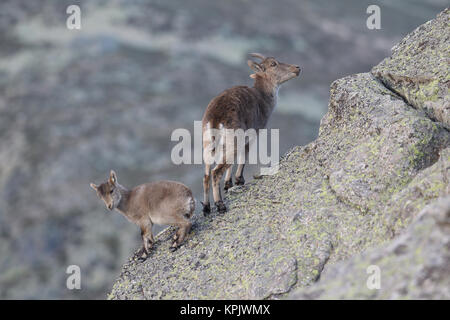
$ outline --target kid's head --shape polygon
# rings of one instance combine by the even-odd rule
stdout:
[[[97,186],[96,184],[92,183],[90,185],[96,192],[98,197],[103,201],[108,209],[111,210],[115,209],[119,203],[121,199],[121,195],[117,186],[118,183],[116,173],[111,169],[110,175],[107,181]]]

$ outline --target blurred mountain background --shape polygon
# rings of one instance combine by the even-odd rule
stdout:
[[[3,0],[0,4],[0,299],[82,298],[103,299],[117,277],[123,262],[140,244],[139,231],[117,212],[109,213],[89,186],[89,182],[104,182],[110,169],[116,170],[120,183],[128,187],[158,179],[178,180],[190,186],[199,200],[202,194],[202,167],[198,165],[173,165],[170,158],[171,150],[176,143],[169,139],[175,128],[193,129],[193,121],[200,120],[210,99],[232,85],[252,85],[246,61],[248,52],[259,52],[302,67],[302,76],[285,84],[280,90],[279,102],[268,127],[280,129],[280,155],[293,146],[306,144],[316,137],[320,119],[326,111],[330,82],[345,75],[368,71],[390,53],[390,48],[414,28],[431,19],[449,4],[446,0],[361,1],[239,0],[218,1],[198,0],[121,1]],[[66,29],[66,8],[73,3],[81,7],[82,30]],[[81,266],[81,290],[66,289],[66,267],[73,264]],[[366,9],[372,3],[381,7],[381,30],[368,30]],[[249,166],[246,171],[248,182],[256,169]]]

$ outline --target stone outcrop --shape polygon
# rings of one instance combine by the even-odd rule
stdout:
[[[331,86],[328,112],[322,119],[318,138],[310,144],[294,148],[281,159],[279,172],[231,189],[226,199],[229,210],[225,215],[212,214],[206,218],[197,213],[192,232],[186,244],[173,254],[168,251],[173,230],[169,228],[158,236],[155,249],[147,261],[139,263],[134,255],[125,265],[107,298],[114,299],[226,299],[311,298],[449,298],[449,193],[450,141],[448,105],[450,72],[448,67],[450,57],[448,44],[450,11],[446,9],[434,20],[418,28],[393,49],[393,55],[374,67],[371,73],[356,74],[335,81]],[[382,277],[380,290],[368,290],[366,268],[371,265],[379,266]]]
[[[448,299],[450,295],[450,255],[449,251],[450,237],[450,199],[446,197],[426,206],[410,227],[396,239],[384,247],[371,250],[330,267],[318,283],[312,287],[297,290],[288,297],[292,299],[375,299]],[[376,266],[379,277],[379,289],[370,287],[372,283],[366,284],[375,273],[370,266]]]
[[[450,27],[448,8],[434,20],[422,25],[406,37],[392,49],[392,56],[386,59],[372,69],[372,73],[388,87],[400,95],[415,108],[424,110],[429,117],[445,124],[450,128],[450,77],[449,73],[450,63]]]

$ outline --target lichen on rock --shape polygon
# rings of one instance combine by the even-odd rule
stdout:
[[[450,128],[450,78],[449,74],[450,62],[450,9],[448,8],[437,16],[437,18],[420,26],[393,48],[392,56],[387,58],[372,69],[372,73],[390,88],[399,94],[410,104],[418,109],[424,110],[429,117],[445,124]]]
[[[450,256],[448,245],[450,241],[450,200],[448,197],[439,199],[424,208],[415,221],[403,234],[384,247],[373,249],[332,266],[324,274],[319,283],[311,287],[297,290],[289,295],[289,299],[414,299],[448,299],[450,295],[450,279],[449,275]],[[379,271],[379,288],[373,288],[367,284],[371,271],[370,266],[376,266]]]

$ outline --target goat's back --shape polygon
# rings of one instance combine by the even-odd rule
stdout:
[[[203,129],[220,129],[223,127],[229,129],[244,129],[253,128],[257,129],[261,126],[257,121],[261,118],[260,109],[260,105],[264,102],[260,93],[256,89],[245,86],[236,86],[226,90],[211,100],[204,114],[202,122]]]
[[[133,211],[146,212],[153,212],[157,213],[170,212],[184,214],[190,214],[193,209],[194,198],[190,189],[183,184],[175,181],[162,180],[137,186],[131,192],[129,201]]]

